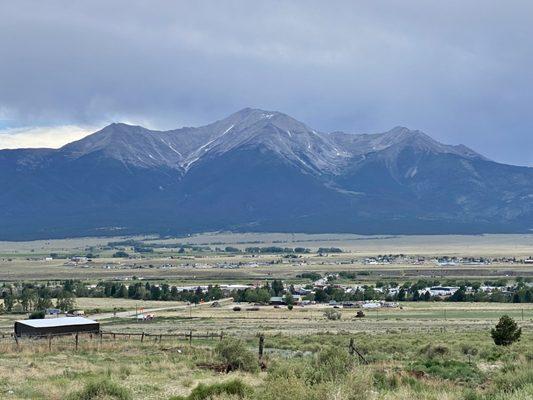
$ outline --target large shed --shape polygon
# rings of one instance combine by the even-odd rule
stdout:
[[[65,317],[63,318],[33,319],[16,321],[14,325],[14,331],[16,336],[40,336],[66,334],[79,333],[95,333],[100,331],[100,325],[98,322],[82,317]]]

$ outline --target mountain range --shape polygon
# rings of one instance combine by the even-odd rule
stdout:
[[[166,131],[157,131],[116,122],[91,135],[57,149],[0,150],[0,240],[139,234],[175,235],[206,231],[345,232],[365,234],[400,234],[497,233],[528,232],[533,226],[533,168],[506,165],[492,161],[462,145],[454,146],[442,144],[420,131],[396,127],[385,133],[372,134],[326,133],[317,131],[283,113],[246,108],[212,124]]]

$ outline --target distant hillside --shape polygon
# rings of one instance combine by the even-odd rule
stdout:
[[[0,235],[2,240],[142,233],[179,234],[212,230],[302,232],[405,233],[435,234],[440,233],[525,232],[533,228],[533,169],[496,163],[463,146],[449,146],[438,142],[421,132],[398,127],[384,133],[368,135],[319,132],[284,114],[248,108],[206,126],[161,132],[124,124],[113,124],[83,139],[58,149],[25,149],[0,151]]]

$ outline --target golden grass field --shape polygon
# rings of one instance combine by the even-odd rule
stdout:
[[[493,392],[500,397],[485,397],[492,400],[528,400],[533,393],[529,369],[532,365],[528,359],[533,353],[531,331],[526,332],[522,340],[510,349],[498,349],[491,342],[489,337],[480,331],[457,331],[453,333],[434,330],[427,334],[411,331],[354,333],[324,333],[320,335],[265,335],[265,361],[274,368],[287,364],[286,380],[291,378],[290,384],[272,378],[269,371],[256,373],[236,372],[221,374],[199,366],[204,363],[217,362],[214,349],[219,340],[194,340],[192,345],[185,339],[148,337],[142,344],[138,337],[114,338],[108,334],[102,340],[97,336],[81,335],[77,351],[72,337],[56,338],[50,341],[21,340],[17,348],[13,340],[0,340],[0,394],[3,398],[60,400],[83,389],[85,385],[95,380],[111,382],[129,393],[128,399],[167,399],[177,395],[187,395],[200,383],[206,385],[237,379],[258,391],[275,392],[280,400],[305,400],[302,389],[295,390],[301,383],[290,375],[290,370],[312,362],[313,353],[334,346],[341,352],[346,351],[349,339],[353,338],[359,349],[369,361],[369,365],[356,365],[351,379],[360,381],[355,395],[348,395],[339,390],[349,377],[337,382],[335,386],[338,390],[327,389],[322,400],[464,400],[466,394]],[[439,346],[446,349],[447,355],[430,361],[440,366],[445,360],[455,360],[450,374],[440,369],[415,379],[411,373],[413,366],[426,362],[425,349],[429,346]],[[245,342],[248,350],[257,354],[257,337],[249,337]],[[493,380],[516,385],[517,392],[510,391],[499,383],[494,387]],[[464,347],[478,349],[471,359],[463,354]],[[212,400],[234,400],[239,397],[221,395]],[[77,399],[112,399],[120,397],[73,397]],[[390,383],[379,383],[383,376],[391,379]],[[259,395],[251,399],[265,399]]]

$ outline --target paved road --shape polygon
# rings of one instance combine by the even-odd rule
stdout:
[[[102,320],[114,318],[124,318],[135,317],[138,311],[134,310],[130,310],[128,311],[121,311],[116,313],[103,313],[90,315],[89,318],[95,320]],[[185,309],[189,309],[189,305],[184,304],[184,305],[173,306],[153,308],[145,308],[143,311],[144,314],[150,314],[162,311],[167,311]],[[202,307],[209,306],[216,301],[211,301],[196,305],[192,305],[192,307]],[[234,300],[230,298],[228,299],[222,299],[217,301],[222,305],[230,303]]]

